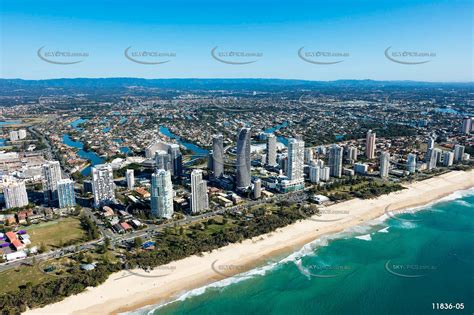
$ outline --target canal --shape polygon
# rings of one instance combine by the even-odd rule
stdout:
[[[79,141],[75,141],[71,138],[69,134],[64,134],[62,138],[63,143],[68,146],[79,149],[77,153],[80,158],[87,159],[91,164],[80,172],[85,176],[90,175],[91,171],[91,167],[105,162],[106,161],[96,153],[92,151],[85,151],[83,143]],[[71,123],[71,127],[78,131],[82,131],[79,125],[88,121],[88,119],[79,118]]]

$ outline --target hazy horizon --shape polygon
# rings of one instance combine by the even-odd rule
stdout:
[[[321,82],[325,82],[330,83],[330,82],[347,81],[361,81],[384,82],[397,82],[428,83],[437,84],[435,83],[446,84],[457,84],[455,83],[464,84],[474,84],[474,80],[472,81],[431,81],[409,80],[385,80],[363,79],[355,79],[345,78],[329,80],[294,79],[278,78],[248,77],[224,77],[220,78],[214,77],[172,77],[162,78],[158,77],[154,78],[136,77],[57,77],[53,78],[36,79],[14,78],[0,78],[0,80],[12,80],[35,81],[64,80],[68,80],[89,79],[93,80],[95,79],[99,80],[114,79],[127,79],[150,80],[268,80],[291,81]]]

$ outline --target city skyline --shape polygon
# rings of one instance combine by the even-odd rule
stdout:
[[[474,314],[472,272],[474,229],[474,107],[473,0],[332,0],[149,1],[101,0],[65,1],[2,0],[0,71],[0,284],[0,310],[6,314],[42,315],[47,314],[280,314],[325,315],[360,314],[433,314],[445,311]]]

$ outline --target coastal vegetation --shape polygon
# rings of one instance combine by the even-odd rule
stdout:
[[[149,251],[139,251],[131,252],[126,254],[126,261],[130,267],[151,268],[193,255],[211,251],[224,246],[268,233],[297,221],[313,215],[317,211],[315,207],[303,207],[300,205],[292,205],[288,207],[285,202],[281,202],[250,209],[238,214],[225,214],[221,217],[209,219],[186,227],[169,228],[157,236],[156,241],[159,246],[157,249]]]
[[[102,245],[96,249],[101,258],[95,269],[88,271],[80,270],[76,267],[71,267],[60,277],[45,277],[37,283],[31,282],[21,285],[17,288],[4,293],[0,295],[0,307],[2,314],[18,314],[29,308],[39,307],[59,301],[68,296],[82,292],[85,288],[103,283],[111,273],[124,269],[137,267],[146,269],[151,268],[193,255],[214,250],[220,247],[270,232],[312,215],[317,211],[316,207],[304,207],[300,205],[292,205],[287,202],[281,202],[248,209],[243,213],[227,214],[217,218],[212,218],[184,227],[167,228],[155,238],[155,242],[160,245],[154,250],[140,250],[142,239],[134,241],[134,250],[130,252],[126,251],[124,257],[120,260],[104,259],[105,252]],[[86,216],[82,216],[81,223],[89,236],[93,237],[98,235],[95,224]],[[75,258],[79,261],[84,260],[84,255],[77,254]]]
[[[68,276],[62,277],[55,277],[53,276],[47,277],[43,281],[36,284],[29,282],[20,286],[16,291],[5,293],[0,296],[0,308],[2,311],[2,315],[19,314],[27,310],[27,308],[33,308],[42,306],[59,301],[68,296],[82,292],[88,287],[92,287],[97,286],[105,281],[111,273],[115,272],[120,270],[120,265],[116,264],[107,264],[103,263],[97,265],[94,269],[86,272],[77,268],[69,272]]]
[[[97,226],[88,216],[84,215],[80,218],[82,228],[86,231],[86,234],[87,240],[93,240],[99,238],[100,234]]]
[[[333,201],[339,201],[348,200],[353,198],[370,199],[375,198],[384,194],[388,194],[392,192],[404,189],[402,185],[398,183],[372,179],[363,177],[350,177],[352,178],[340,179],[328,185],[321,186],[321,185],[313,187],[311,190],[313,193],[326,195]]]

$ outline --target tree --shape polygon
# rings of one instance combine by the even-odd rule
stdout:
[[[86,216],[82,216],[81,219],[80,218],[82,228],[87,232],[87,236],[88,240],[91,240],[96,239],[100,236],[99,231],[97,226],[90,218]]]
[[[85,177],[82,173],[78,171],[79,172],[72,173],[71,176],[74,180],[75,181],[79,183],[82,183],[84,181],[84,177]]]
[[[47,248],[45,244],[43,243],[41,243],[38,250],[40,252],[38,253],[43,253],[47,251]]]
[[[110,239],[107,237],[105,237],[104,241],[104,245],[107,249],[110,245]]]
[[[110,240],[107,236],[104,240],[104,242],[101,247],[100,246],[99,252],[103,254],[107,252],[110,245]]]
[[[139,248],[143,245],[143,241],[141,237],[138,237],[134,239],[134,246],[135,248]]]
[[[89,264],[90,264],[94,261],[93,260],[92,256],[88,255],[86,258],[86,262]]]

